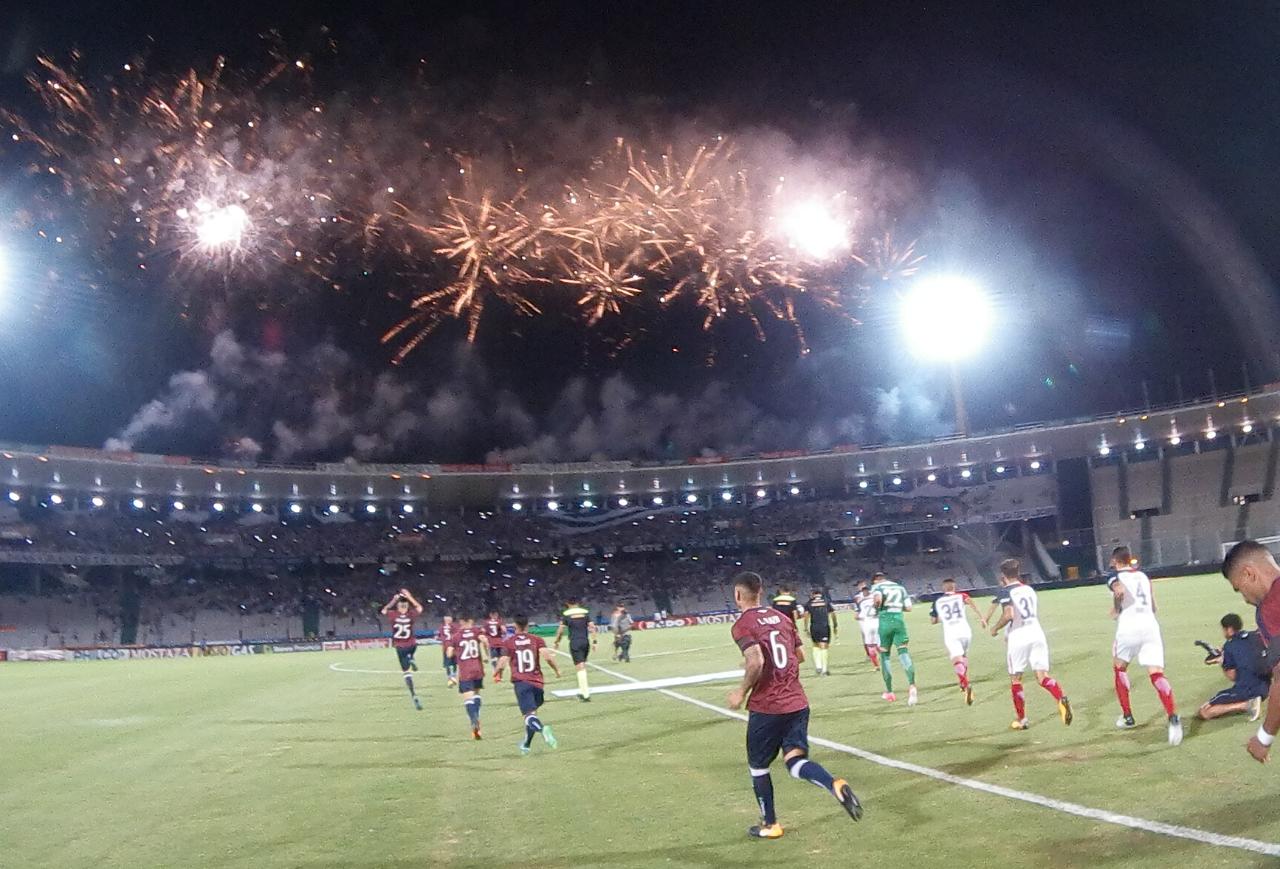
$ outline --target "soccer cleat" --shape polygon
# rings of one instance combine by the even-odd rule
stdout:
[[[421,701],[417,696],[413,696],[412,700],[415,707],[420,712],[423,708]]]
[[[542,733],[545,743],[549,748],[554,749],[558,747],[558,742],[550,726],[545,724],[542,726]]]
[[[748,829],[748,835],[756,838],[767,839],[777,839],[783,837],[783,829],[778,823],[768,825],[759,825],[753,826]]]
[[[849,785],[844,779],[836,779],[833,783],[833,794],[845,809],[853,821],[857,821],[861,819],[863,812],[861,804]]]
[[[522,742],[517,745],[522,756],[528,756],[531,751],[531,747],[527,745],[523,742]]]
[[[482,739],[481,729],[479,725],[477,725],[472,728],[472,732],[473,740],[478,741]]]
[[[447,687],[453,687],[457,685],[457,680],[451,676],[447,678]]]
[[[1073,720],[1073,712],[1068,698],[1064,696],[1058,703],[1058,711],[1063,724],[1069,726]]]
[[[896,702],[896,695],[891,692],[886,692],[882,694],[882,699],[889,702]]]
[[[1250,722],[1256,722],[1261,715],[1262,702],[1260,697],[1254,697],[1249,702],[1248,710],[1250,717]]]
[[[1013,721],[1010,725],[1010,730],[1021,731],[1029,730],[1029,722],[1026,718]]]
[[[590,702],[590,697],[582,695],[578,695],[580,701],[584,703]]]
[[[1116,722],[1116,727],[1119,729],[1133,729],[1137,727],[1136,722],[1132,715],[1121,715]]]
[[[909,686],[908,699],[907,703],[909,707],[913,707],[917,705],[918,701],[918,693],[915,685]]]
[[[966,705],[972,706],[974,702],[974,694],[972,686],[966,686],[964,693]]]
[[[1181,744],[1183,739],[1183,730],[1180,718],[1176,713],[1168,718],[1168,743],[1172,746],[1177,746]]]

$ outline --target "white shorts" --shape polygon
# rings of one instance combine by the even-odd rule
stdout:
[[[1036,671],[1049,671],[1049,648],[1044,632],[1038,626],[1034,627],[1025,626],[1007,634],[1007,655],[1008,671],[1010,675],[1022,674],[1029,669]]]
[[[1135,659],[1141,667],[1164,668],[1164,647],[1158,624],[1154,622],[1129,626],[1122,626],[1118,629],[1113,648],[1113,656],[1127,664]]]
[[[943,641],[950,659],[966,656],[972,640],[972,630],[954,630],[944,633]]]
[[[879,629],[878,620],[862,620],[860,622],[863,644],[869,646],[879,646]]]

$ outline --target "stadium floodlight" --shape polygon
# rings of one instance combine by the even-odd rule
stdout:
[[[991,326],[993,314],[989,299],[977,282],[959,275],[931,275],[919,280],[904,297],[901,310],[902,325],[909,349],[920,358],[952,362],[973,355],[982,345]]]
[[[1061,545],[1065,547],[1070,545],[1070,540],[1066,539],[1061,540]]]
[[[967,479],[971,478],[972,474],[970,470],[966,468],[961,471],[961,476],[963,479]]]
[[[869,489],[869,482],[866,480],[861,480],[858,485],[859,489],[864,490]]]
[[[413,514],[415,511],[415,506],[410,503],[404,503],[401,509],[404,514]]]
[[[693,493],[689,493],[685,499],[687,504],[692,505],[698,503],[699,499],[697,495]]]
[[[630,502],[628,498],[624,497],[620,497],[617,502],[619,507],[624,508],[628,507]]]
[[[1099,448],[1099,455],[1105,457],[1109,455],[1111,451],[1109,446],[1104,443]]]
[[[1216,438],[1217,434],[1216,429],[1211,428],[1206,431],[1205,435],[1207,440],[1212,440]]]
[[[63,504],[63,497],[57,493],[53,493],[50,497],[50,502],[56,506]]]
[[[141,510],[146,507],[146,503],[144,499],[139,497],[137,497],[132,500],[132,504],[133,508],[137,510]]]
[[[175,500],[172,505],[173,509],[180,512],[184,510],[186,505],[183,501],[179,500]]]
[[[16,491],[10,491],[8,494],[8,500],[13,503],[17,503],[21,501],[22,497],[20,493]]]
[[[366,514],[374,514],[378,512],[378,508],[376,504],[372,503],[368,503],[365,507]]]
[[[792,496],[797,496],[801,494],[801,491],[799,487],[794,485],[790,487],[789,491]]]
[[[1135,451],[1141,451],[1145,450],[1146,443],[1143,439],[1140,438],[1135,441],[1134,445]]]
[[[1181,442],[1180,435],[1175,434],[1170,437],[1170,444],[1174,446],[1178,446]]]
[[[558,511],[560,506],[558,501],[554,500],[549,500],[546,505],[548,511],[553,512]]]
[[[296,502],[294,502],[289,505],[289,512],[295,515],[302,513],[302,505]]]
[[[762,488],[756,490],[756,495],[757,499],[764,500],[767,496],[767,491]]]
[[[105,499],[100,496],[93,496],[91,499],[91,505],[95,508],[102,508],[105,504]]]
[[[653,506],[663,506],[664,500],[662,496],[655,496],[652,500]]]
[[[262,513],[264,508],[262,504],[258,502],[254,502],[251,506],[252,512],[257,513]]]
[[[1005,474],[1006,467],[1002,464],[996,466],[994,470],[997,475]]]
[[[514,512],[521,512],[523,509],[523,504],[517,501],[512,503],[511,508]]]
[[[932,472],[927,475],[926,480],[931,483],[936,482],[937,478],[937,474]]]
[[[1041,462],[1038,460],[1034,460],[1030,463],[1030,467],[1033,471],[1041,469]]]
[[[1253,425],[1247,421],[1242,427],[1242,432],[1247,435],[1253,431]]]
[[[728,503],[733,500],[733,492],[729,490],[721,491],[720,499],[721,497],[722,502]]]
[[[214,209],[203,203],[198,208],[200,213],[197,217],[195,230],[197,239],[200,245],[207,250],[232,249],[238,248],[249,227],[249,217],[243,208],[235,204]]]
[[[899,486],[903,483],[901,477],[896,476],[891,479],[891,484],[895,486]]]
[[[594,502],[590,499],[586,499],[581,502],[581,509],[586,510],[592,510],[595,506]]]
[[[212,505],[213,510],[218,513],[224,512],[225,508],[225,504],[221,501],[215,501]]]
[[[327,508],[327,512],[331,515],[337,515],[341,510],[341,506],[335,503],[330,503]]]

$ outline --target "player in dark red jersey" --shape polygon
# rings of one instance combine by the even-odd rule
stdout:
[[[749,713],[746,739],[749,770],[763,822],[749,829],[750,836],[767,839],[780,838],[784,832],[776,817],[770,767],[780,750],[791,776],[811,782],[834,796],[855,822],[861,818],[864,809],[845,780],[833,778],[825,768],[808,759],[808,736],[809,705],[799,677],[799,665],[804,659],[802,643],[792,618],[761,602],[764,581],[757,573],[745,572],[735,578],[734,599],[742,614],[731,629],[733,638],[744,655],[744,681],[728,695],[728,708],[736,710],[746,702]]]
[[[401,588],[381,610],[382,614],[390,619],[392,634],[392,645],[397,654],[400,666],[413,703],[418,710],[422,710],[422,704],[416,694],[412,674],[418,668],[414,659],[417,647],[415,621],[423,613],[423,607],[407,589]]]
[[[491,610],[484,624],[484,630],[489,643],[490,660],[493,670],[495,683],[500,682],[501,678],[500,657],[505,654],[507,631],[506,626],[496,610]]]
[[[450,656],[449,651],[458,628],[451,615],[443,615],[440,628],[436,631],[442,647],[443,666],[446,677],[447,685],[452,686],[456,684],[456,664]]]
[[[514,620],[516,632],[505,640],[504,653],[498,660],[497,671],[498,676],[509,666],[512,671],[512,681],[518,705],[525,722],[525,739],[518,745],[522,755],[529,755],[535,734],[541,732],[547,747],[554,749],[558,744],[550,725],[542,722],[537,714],[544,701],[544,682],[541,666],[544,659],[559,678],[561,674],[554,654],[541,637],[527,633],[528,616],[518,615]]]
[[[448,651],[455,663],[458,685],[471,726],[473,739],[482,739],[480,717],[481,702],[480,692],[483,688],[485,661],[488,655],[488,642],[483,630],[475,626],[472,618],[464,616]]]

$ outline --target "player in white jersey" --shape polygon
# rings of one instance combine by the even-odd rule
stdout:
[[[949,577],[943,581],[943,594],[935,600],[930,614],[932,623],[943,625],[943,642],[952,663],[967,705],[973,705],[974,694],[968,677],[967,653],[972,639],[972,631],[967,618],[966,608],[973,610],[983,627],[987,628],[987,622],[967,593],[957,591],[956,580]]]
[[[1121,546],[1113,551],[1111,559],[1113,574],[1109,584],[1113,599],[1112,615],[1117,624],[1113,649],[1114,687],[1123,713],[1117,721],[1117,728],[1130,729],[1136,727],[1130,701],[1130,684],[1127,672],[1128,666],[1136,659],[1140,666],[1146,667],[1168,717],[1168,743],[1175,746],[1181,744],[1183,733],[1180,718],[1177,713],[1171,686],[1164,673],[1164,647],[1156,614],[1151,581],[1145,573],[1137,569],[1129,547]]]
[[[878,614],[873,595],[870,591],[868,583],[864,581],[859,584],[859,590],[854,599],[854,604],[866,654],[874,670],[879,670],[879,633]]]
[[[1035,591],[1020,581],[1020,561],[1010,558],[1000,564],[1001,589],[995,600],[1004,612],[990,631],[993,638],[1007,625],[1007,652],[1012,698],[1017,718],[1010,726],[1015,730],[1027,730],[1030,725],[1025,713],[1025,700],[1022,683],[1023,673],[1029,668],[1034,671],[1040,685],[1053,696],[1057,703],[1060,717],[1065,725],[1071,725],[1073,718],[1072,707],[1061,686],[1049,673],[1049,652],[1047,639],[1038,618],[1038,598]]]

